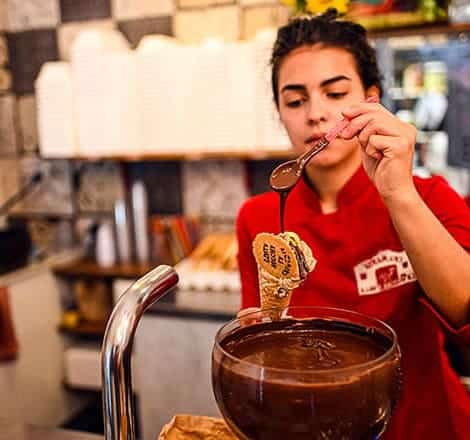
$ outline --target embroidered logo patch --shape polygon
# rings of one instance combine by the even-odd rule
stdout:
[[[404,284],[416,281],[416,277],[408,257],[405,251],[397,251],[385,250],[378,252],[375,256],[356,265],[354,269],[359,295],[371,295],[400,286]]]

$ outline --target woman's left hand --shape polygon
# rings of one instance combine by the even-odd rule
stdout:
[[[350,123],[340,136],[344,139],[352,139],[356,135],[362,148],[364,168],[384,200],[396,197],[402,197],[408,192],[414,190],[412,176],[413,156],[416,137],[416,129],[411,125],[400,120],[386,109],[380,103],[369,103],[365,102],[351,107],[343,112],[344,117],[349,119]]]

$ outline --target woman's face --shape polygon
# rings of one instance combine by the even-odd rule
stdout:
[[[307,149],[337,123],[342,118],[341,111],[354,104],[364,101],[366,94],[352,55],[344,49],[315,45],[301,47],[291,52],[282,62],[279,73],[279,111],[281,119],[287,131],[293,146],[297,153],[301,153]],[[353,157],[359,157],[359,144],[356,138],[348,141],[337,139],[332,142],[327,149],[313,159],[310,164],[315,167],[334,167]]]

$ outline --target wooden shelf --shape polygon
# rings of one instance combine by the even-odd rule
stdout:
[[[470,32],[470,23],[455,24],[445,23],[438,23],[434,24],[429,24],[383,29],[372,29],[368,31],[369,37],[374,38],[406,37],[407,36],[421,35],[425,36],[433,34],[457,34],[465,32]]]
[[[62,324],[59,325],[59,331],[64,334],[67,334],[72,336],[76,336],[92,338],[99,338],[103,337],[105,332],[106,326],[106,322],[100,322],[82,321],[75,327],[69,327]]]
[[[58,276],[73,277],[102,278],[118,278],[135,279],[141,277],[154,268],[157,264],[120,264],[105,268],[98,265],[96,262],[87,260],[80,260],[70,263],[57,265],[52,268],[53,272]]]
[[[76,217],[72,214],[68,213],[59,213],[37,212],[17,212],[13,211],[13,212],[8,213],[8,217],[12,218],[23,219],[33,219],[44,220],[42,219],[51,220],[67,220],[71,221]]]
[[[233,149],[225,151],[199,152],[195,151],[191,152],[165,153],[130,155],[116,155],[99,157],[77,156],[68,159],[73,160],[78,160],[94,162],[101,161],[136,162],[153,161],[184,161],[219,160],[265,160],[288,159],[293,158],[297,155],[291,150],[258,150],[254,149],[250,151]]]

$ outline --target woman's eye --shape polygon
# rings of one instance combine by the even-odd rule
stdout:
[[[335,99],[339,99],[343,97],[348,93],[344,92],[330,92],[326,95],[330,98]]]
[[[302,100],[298,99],[300,100],[297,100],[291,101],[286,104],[288,108],[294,108],[298,107],[302,104]]]

